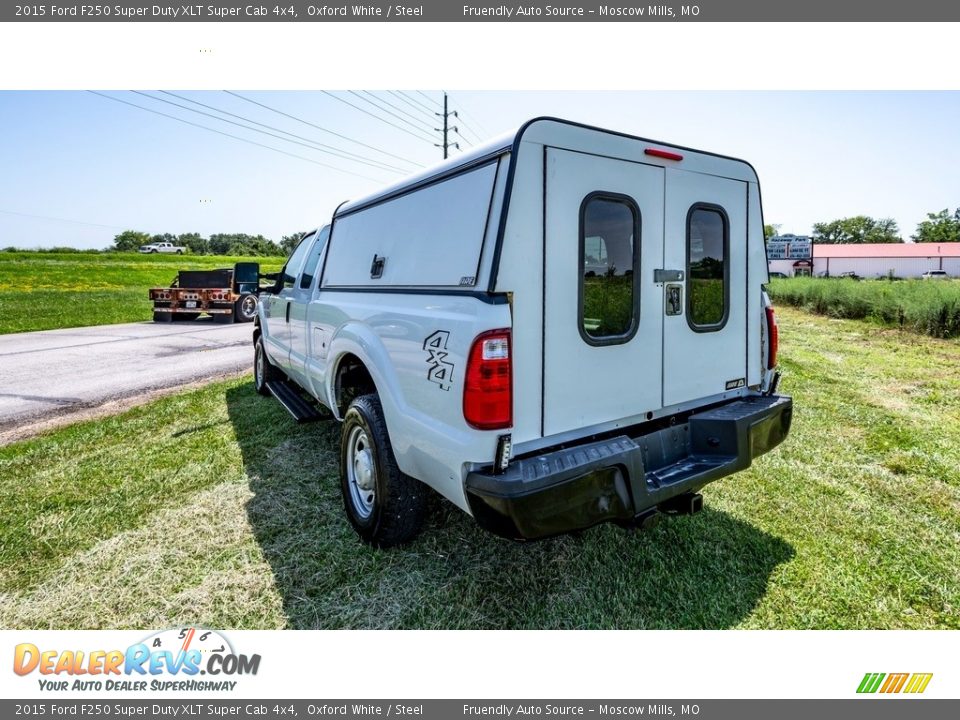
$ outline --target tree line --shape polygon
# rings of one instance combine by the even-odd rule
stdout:
[[[176,235],[169,233],[153,234],[132,230],[125,230],[115,236],[111,250],[121,252],[137,252],[141,246],[161,242],[168,242],[188,248],[190,253],[200,255],[285,256],[291,253],[305,233],[299,232],[284,236],[277,242],[262,235],[250,235],[242,233],[215,233],[206,238],[195,232]]]
[[[822,244],[889,243],[900,243],[905,242],[896,221],[890,217],[877,219],[864,215],[813,224],[812,238],[815,243]],[[927,214],[927,219],[919,223],[915,232],[911,237],[914,242],[921,243],[946,242],[960,242],[960,207],[951,213],[949,209]],[[764,225],[765,237],[779,235],[779,225]]]

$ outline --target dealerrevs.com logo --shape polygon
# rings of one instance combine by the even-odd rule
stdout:
[[[193,691],[233,691],[238,683],[233,677],[258,674],[261,658],[259,654],[238,654],[224,634],[201,628],[189,627],[162,631],[122,650],[105,650],[43,649],[31,643],[22,643],[15,646],[13,669],[18,676],[38,675],[39,689],[47,691],[88,691],[137,692],[150,690]]]
[[[888,694],[919,694],[924,692],[933,676],[932,673],[868,673],[864,675],[856,691],[859,694],[871,694],[875,693]]]

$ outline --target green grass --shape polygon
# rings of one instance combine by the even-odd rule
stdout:
[[[151,318],[152,307],[147,292],[150,287],[169,285],[180,269],[199,269],[228,267],[241,260],[260,261],[263,272],[276,271],[283,265],[283,258],[252,258],[209,256],[143,255],[136,253],[62,253],[2,252],[0,256],[0,334],[19,332],[147,320]]]
[[[749,470],[706,487],[706,509],[696,516],[668,520],[650,532],[629,533],[609,524],[575,535],[522,545],[486,535],[465,515],[440,501],[422,537],[404,548],[377,552],[360,544],[343,515],[337,482],[338,426],[332,422],[297,426],[275,402],[255,395],[248,380],[224,382],[155,401],[115,417],[87,422],[0,449],[0,628],[165,627],[188,623],[224,628],[960,628],[960,344],[854,321],[834,320],[786,308],[781,310],[783,385],[795,398],[794,429],[787,441]]]
[[[936,280],[932,281],[914,280],[893,282],[883,281],[858,281],[849,279],[789,278],[773,280],[768,286],[768,290],[775,303],[785,303],[832,317],[852,319],[869,319],[885,325],[903,328],[935,337],[948,338],[960,336],[960,282]]]

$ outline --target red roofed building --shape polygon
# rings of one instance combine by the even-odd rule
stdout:
[[[815,276],[825,274],[835,276],[852,271],[863,278],[874,278],[892,274],[897,277],[916,278],[928,271],[945,271],[952,277],[960,277],[960,242],[954,243],[892,243],[870,244],[813,244],[812,272]],[[782,272],[789,276],[809,273],[810,260],[770,260],[769,270]]]

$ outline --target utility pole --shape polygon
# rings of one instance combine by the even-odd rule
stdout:
[[[449,148],[453,147],[460,150],[459,142],[450,143],[448,139],[450,132],[458,132],[458,126],[450,127],[448,121],[450,117],[458,117],[456,111],[448,112],[448,97],[446,92],[444,92],[443,101],[443,113],[435,113],[435,115],[443,119],[443,128],[435,128],[435,131],[442,132],[443,138],[442,144],[435,144],[435,147],[441,147],[443,150],[443,158],[447,160],[449,152]]]

